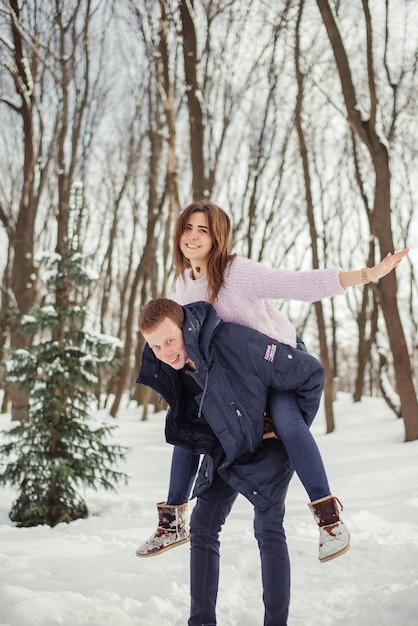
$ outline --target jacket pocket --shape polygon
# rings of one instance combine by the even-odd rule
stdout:
[[[232,400],[226,398],[225,401],[234,430],[238,435],[237,427],[244,441],[245,448],[247,448],[241,452],[251,451],[252,452],[260,445],[260,441],[255,441],[256,437],[256,429],[250,427],[251,421],[249,415],[243,407]]]

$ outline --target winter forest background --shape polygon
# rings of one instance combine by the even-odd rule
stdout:
[[[344,295],[317,303],[278,302],[324,365],[328,374],[324,397],[326,432],[334,430],[333,400],[336,386],[359,402],[363,395],[383,396],[391,410],[404,421],[406,441],[418,439],[418,409],[416,393],[418,370],[417,242],[418,4],[413,0],[341,1],[315,0],[0,0],[0,360],[3,364],[17,354],[37,354],[47,336],[58,343],[76,329],[92,334],[113,347],[114,367],[95,372],[92,392],[114,418],[128,401],[144,405],[143,420],[155,399],[135,383],[143,345],[135,324],[140,306],[151,298],[172,292],[174,280],[171,252],[172,225],[180,211],[194,199],[208,198],[230,213],[234,228],[234,251],[278,268],[299,269],[338,266],[350,270],[373,265],[389,252],[408,246],[412,251],[396,271],[377,284],[351,289]],[[11,411],[13,420],[25,422],[31,414],[28,385],[22,389],[14,368],[0,368],[0,386],[4,390],[1,413]],[[69,282],[60,263],[69,257],[72,263]],[[60,281],[51,290],[51,258]]]

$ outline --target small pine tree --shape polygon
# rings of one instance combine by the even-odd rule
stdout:
[[[20,320],[22,328],[32,336],[32,343],[28,348],[15,351],[7,363],[7,382],[19,382],[29,390],[28,419],[4,433],[7,443],[0,446],[0,457],[9,459],[0,472],[0,483],[9,483],[18,488],[19,494],[8,516],[19,526],[53,525],[89,516],[85,500],[76,492],[78,487],[102,488],[113,491],[118,481],[127,479],[127,475],[112,468],[116,463],[125,459],[126,448],[105,442],[114,427],[95,424],[90,414],[99,383],[99,371],[111,367],[118,340],[85,330],[88,313],[87,307],[81,305],[84,292],[96,278],[87,269],[87,259],[74,249],[73,235],[63,254],[45,255],[41,261],[47,271],[47,295],[43,304]]]

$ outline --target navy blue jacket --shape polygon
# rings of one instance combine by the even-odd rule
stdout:
[[[170,407],[166,419],[165,435],[168,442],[185,448],[195,454],[205,454],[194,489],[194,496],[198,495],[210,486],[215,471],[259,508],[264,509],[280,498],[279,489],[283,481],[287,484],[292,468],[281,443],[276,440],[263,441],[265,414],[269,386],[279,390],[294,390],[301,410],[306,415],[317,413],[324,380],[324,369],[318,360],[305,352],[293,348],[250,328],[221,321],[210,303],[198,302],[182,307],[185,315],[183,330],[186,352],[196,365],[197,370],[188,372],[202,389],[194,398],[184,390],[180,373],[157,359],[147,344],[144,349],[140,372],[137,382],[149,386],[162,395]]]

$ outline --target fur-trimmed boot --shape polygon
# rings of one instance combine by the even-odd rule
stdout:
[[[312,502],[308,504],[319,527],[320,534],[319,543],[319,561],[325,562],[335,558],[345,553],[350,548],[350,533],[345,523],[341,520],[339,514],[340,512],[339,505],[343,511],[342,505],[335,496],[330,495]]]
[[[158,555],[168,550],[186,543],[190,540],[188,516],[188,503],[177,505],[169,505],[165,502],[157,503],[158,519],[158,526],[155,532],[144,542],[140,545],[136,551],[136,556],[141,557],[148,557]]]

